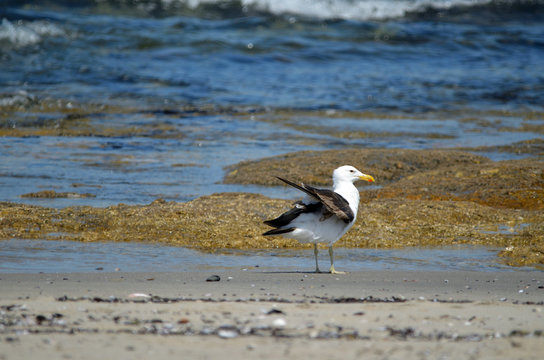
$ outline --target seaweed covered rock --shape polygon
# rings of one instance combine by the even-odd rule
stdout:
[[[231,169],[226,181],[264,184],[275,179],[271,175],[276,174],[317,185],[330,185],[330,170],[340,163],[365,164],[360,168],[374,176],[382,187],[364,191],[357,220],[353,228],[338,242],[337,246],[369,248],[395,248],[407,246],[435,246],[461,244],[470,244],[502,247],[500,254],[509,265],[527,265],[544,264],[544,223],[543,198],[544,182],[543,163],[537,159],[530,159],[493,162],[483,157],[452,150],[367,150],[303,152],[239,164]],[[158,242],[210,251],[226,249],[304,248],[309,246],[282,237],[266,238],[261,235],[267,228],[262,221],[286,210],[291,204],[290,200],[271,199],[261,195],[244,193],[222,193],[201,197],[185,203],[169,202],[159,199],[147,205],[118,205],[105,208],[83,207],[71,207],[56,209],[13,203],[0,203],[0,239],[26,238],[31,239],[65,239],[81,241],[133,241]]]
[[[463,166],[455,166],[443,167],[433,170],[410,175],[376,192],[378,198],[401,198],[428,200],[447,200],[470,201],[494,207],[533,210],[544,210],[544,163],[540,161],[531,159],[496,162],[489,162],[481,164],[467,164]]]
[[[204,197],[185,203],[168,202],[159,200],[147,205],[118,205],[105,208],[83,207],[69,207],[60,210],[22,204],[0,203],[0,239],[24,238],[37,239],[61,239],[81,241],[129,241],[158,242],[210,251],[226,249],[307,248],[311,245],[280,237],[266,238],[260,235],[268,228],[261,221],[290,207],[290,201],[270,199],[260,195],[241,193],[223,193]],[[395,248],[407,246],[434,246],[460,244],[472,244],[513,248],[517,251],[504,252],[510,264],[517,264],[515,254],[520,254],[520,264],[544,264],[544,257],[541,252],[543,234],[544,212],[491,207],[468,201],[409,200],[398,199],[377,199],[360,205],[359,216],[353,228],[338,242],[337,246],[369,248]]]
[[[277,185],[272,175],[280,174],[286,178],[303,180],[309,184],[320,185],[330,185],[332,171],[340,165],[347,164],[352,165],[375,177],[380,186],[396,181],[413,174],[448,166],[463,166],[490,162],[487,158],[466,152],[451,150],[419,150],[397,149],[346,149],[344,150],[310,151],[297,152],[253,161],[245,161],[227,168],[227,174],[224,179],[225,183],[269,185]]]

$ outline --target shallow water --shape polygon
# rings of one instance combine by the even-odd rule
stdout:
[[[485,129],[471,124],[467,125],[451,120],[416,120],[334,119],[336,129],[342,131],[394,131],[400,134],[347,138],[338,137],[331,133],[330,120],[317,117],[297,116],[295,126],[302,126],[312,123],[320,128],[315,132],[291,129],[293,121],[280,128],[269,114],[266,120],[262,121],[224,116],[191,121],[191,127],[203,127],[193,130],[181,139],[168,139],[130,136],[124,137],[60,137],[56,136],[0,137],[0,152],[2,156],[0,167],[0,200],[22,202],[54,207],[77,205],[108,206],[120,203],[133,204],[149,203],[158,198],[179,201],[187,201],[210,193],[237,191],[254,192],[273,197],[292,197],[292,192],[283,194],[281,189],[244,185],[221,184],[227,166],[238,162],[302,150],[321,150],[348,147],[386,147],[423,149],[437,147],[499,145],[534,138],[536,134],[528,132],[506,132],[499,129]],[[43,190],[92,194],[91,198],[44,199],[22,198],[21,195]],[[506,153],[485,153],[493,159],[511,159],[519,156]],[[506,119],[503,126],[518,120]],[[179,124],[182,131],[186,124]]]
[[[259,271],[302,272],[315,270],[313,250],[230,251],[224,254],[211,254],[185,248],[153,244],[133,243],[85,243],[69,241],[33,240],[9,240],[1,242],[0,253],[0,273],[77,272],[113,271],[134,272],[165,272],[202,271],[206,272],[236,270]],[[401,250],[353,249],[339,248],[335,250],[335,267],[340,270],[352,271],[379,270],[434,271],[535,271],[535,268],[514,268],[501,264],[496,254],[500,249],[485,247],[463,246],[453,246],[441,248],[427,249],[410,248]],[[319,257],[320,267],[327,270],[330,264],[327,251],[322,249]]]
[[[22,202],[52,207],[79,205],[147,204],[158,198],[185,202],[210,193],[237,191],[262,193],[268,196],[290,198],[295,195],[281,188],[222,184],[226,165],[296,151],[368,147],[425,149],[449,147],[489,147],[542,137],[544,102],[544,2],[539,0],[377,0],[373,1],[329,0],[304,1],[232,0],[85,0],[74,2],[59,0],[4,0],[0,10],[0,201]],[[288,257],[251,254],[215,257],[241,263],[247,259],[263,261],[264,266],[300,269]],[[396,265],[389,260],[376,260],[378,266],[402,266],[415,263],[407,249],[382,255],[379,251],[364,252],[378,258],[400,258]],[[55,251],[78,246],[80,263],[102,247],[127,246],[115,244],[50,244]],[[91,196],[48,199],[21,196],[44,190],[87,194]],[[176,258],[192,257],[205,264],[213,256],[176,248],[169,267],[176,268]],[[358,259],[343,258],[354,268],[373,261],[357,249]],[[521,155],[483,150],[493,160],[515,159]],[[18,256],[24,260],[32,248],[22,241]],[[43,263],[56,268],[58,258],[46,256]],[[421,251],[433,265],[439,253]],[[165,252],[161,246],[150,246],[151,257]],[[462,250],[469,262],[474,256]],[[489,265],[497,260],[490,254]],[[443,253],[455,257],[456,251]],[[76,260],[78,253],[68,251]]]

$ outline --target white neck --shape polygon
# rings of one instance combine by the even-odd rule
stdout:
[[[333,191],[339,194],[347,200],[355,216],[357,215],[359,201],[360,199],[359,191],[358,190],[351,181],[339,181],[334,183]]]

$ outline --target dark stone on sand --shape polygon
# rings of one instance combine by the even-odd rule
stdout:
[[[211,275],[213,276],[209,276],[206,280],[208,282],[216,282],[220,281],[220,276],[216,275]]]
[[[281,310],[273,308],[273,309],[270,310],[266,312],[266,315],[276,315],[281,314],[285,315],[285,313]]]

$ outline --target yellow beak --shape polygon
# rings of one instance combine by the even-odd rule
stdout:
[[[364,180],[369,182],[373,182],[375,181],[373,177],[369,175],[364,174],[358,178],[361,180]]]

